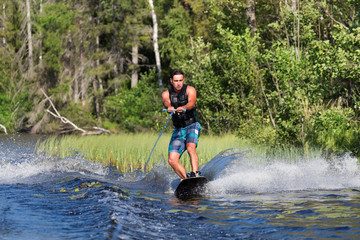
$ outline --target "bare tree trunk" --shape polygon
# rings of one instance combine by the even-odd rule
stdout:
[[[85,67],[85,62],[84,45],[84,41],[83,26],[83,22],[81,19],[80,24],[80,93],[82,104],[82,106],[85,106],[86,94],[87,87],[86,80],[84,75]]]
[[[2,25],[2,32],[5,33],[5,21],[4,23],[5,19],[5,13],[6,15],[5,8],[6,10],[5,2],[3,2],[2,6],[3,20],[4,18]],[[7,42],[6,43],[6,38],[4,33],[2,40],[3,45],[5,46]]]
[[[63,59],[64,67],[62,73],[60,77],[60,81],[62,81],[67,78],[71,78],[72,73],[71,68],[71,54],[72,40],[70,31],[68,32],[66,48],[64,50]],[[68,99],[67,100],[68,96],[66,93],[63,97],[63,103],[65,103]],[[71,89],[68,90],[71,91]]]
[[[334,29],[334,21],[333,12],[333,8],[334,6],[333,1],[330,1],[330,16],[331,20],[330,23],[330,27],[331,33]],[[333,46],[335,45],[334,42],[332,35],[330,33],[330,41]]]
[[[97,84],[98,84],[96,80],[99,79],[99,82],[101,82],[101,80],[99,76],[97,77],[93,77],[93,81],[94,97],[95,110],[97,118],[100,118],[100,108],[99,99],[99,95],[97,90],[98,88]],[[100,46],[99,39],[99,35],[97,35],[96,38],[96,51],[98,54]],[[98,57],[96,60],[96,66],[97,68],[100,66],[100,62]],[[99,26],[100,21],[98,17],[96,21]]]
[[[290,39],[288,29],[287,24],[284,24],[285,31],[287,43],[287,47],[290,48]],[[284,11],[283,10],[282,3],[283,2],[279,1],[280,12],[281,16],[284,20],[286,19],[286,15]],[[285,1],[285,5],[288,6],[287,3],[287,1]]]
[[[138,51],[137,34],[134,34],[133,39],[133,43],[134,45],[132,47],[132,69],[131,84],[131,88],[135,87],[138,83]]]
[[[80,98],[79,93],[79,80],[78,76],[75,75],[73,78],[73,99],[75,103],[78,103]]]
[[[31,23],[30,4],[30,0],[26,0],[26,5],[27,19],[26,17],[27,25],[28,50],[29,64],[29,78],[32,79],[34,74],[33,69],[33,47],[32,42]]]
[[[297,3],[297,7],[298,9],[297,14],[298,12],[297,17],[297,45],[298,43],[297,47],[298,51],[297,52],[297,60],[300,61],[300,0],[298,0]]]
[[[0,127],[3,128],[3,129],[6,135],[7,133],[8,135],[6,128],[6,127],[1,124],[0,123]]]
[[[300,9],[299,0],[292,0],[291,5],[291,9],[293,13],[294,17],[294,21],[293,22],[294,28],[293,33],[294,31],[294,35],[293,37],[295,50],[296,58],[299,62],[300,58],[299,48],[300,46]]]
[[[248,0],[247,2],[247,6],[246,13],[248,25],[249,26],[252,33],[254,34],[257,30],[256,16],[255,11],[255,1],[253,0]]]
[[[291,6],[292,12],[294,12],[295,13],[297,9],[297,0],[291,0]]]
[[[96,116],[98,119],[100,116],[100,106],[98,97],[97,92],[97,88],[98,90],[97,86],[96,77],[93,77],[93,81],[92,81],[94,92],[94,101]]]
[[[117,23],[117,16],[116,18],[117,11],[116,13],[117,8],[116,1],[112,1],[113,19],[113,24],[114,28],[113,29],[113,38],[112,55],[114,58],[114,69],[113,67],[114,74],[116,79],[119,73],[119,67],[120,69],[120,73],[122,73],[123,64],[122,64],[121,60],[119,61],[120,57],[121,59],[120,53],[118,50],[117,28],[116,30]],[[115,93],[116,96],[118,94],[119,84],[117,79],[114,83]],[[100,89],[103,89],[102,84],[103,83],[99,82],[100,86],[99,84]],[[104,108],[104,112],[106,112],[106,108],[105,110]],[[104,107],[105,108],[105,104]]]
[[[39,64],[41,67],[43,62],[42,61],[43,56],[42,55],[42,42],[40,43],[39,52],[40,50],[39,57]],[[42,15],[43,9],[43,0],[41,0],[40,3],[40,7],[39,14]],[[42,38],[42,33],[40,30],[40,39],[43,39]],[[43,40],[41,40],[39,40],[41,41]]]
[[[93,85],[94,95],[94,102],[96,117],[99,118],[100,116],[100,108],[97,90],[98,89],[97,84],[96,78],[97,77],[93,76],[92,85]]]
[[[153,3],[153,0],[149,0],[149,3],[151,7],[152,18],[153,22],[153,42],[155,55],[156,63],[156,67],[158,74],[159,88],[163,87],[162,86],[161,67],[160,57],[158,45],[158,26],[155,11]]]

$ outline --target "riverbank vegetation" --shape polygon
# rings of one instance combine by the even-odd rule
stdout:
[[[162,163],[167,166],[168,145],[171,134],[164,134],[159,140],[150,158],[151,151],[158,137],[156,134],[148,133],[138,133],[136,134],[120,134],[108,136],[66,136],[60,137],[56,136],[50,137],[38,142],[37,147],[37,153],[56,156],[63,158],[77,155],[87,160],[94,161],[109,166],[114,166],[121,172],[130,172],[138,170],[144,170],[145,164],[149,160],[146,170],[149,171],[155,166]],[[199,165],[203,164],[209,161],[219,153],[230,148],[239,148],[248,150],[249,142],[241,140],[235,135],[228,134],[220,137],[201,136],[201,140],[197,149],[199,157]],[[186,151],[182,156],[181,161],[188,170],[191,169],[190,159]]]
[[[124,173],[136,171],[149,171],[155,166],[162,165],[170,168],[167,162],[168,156],[168,146],[171,133],[166,133],[161,136],[151,156],[150,155],[152,149],[159,135],[152,133],[137,133],[135,134],[120,134],[107,136],[103,135],[93,136],[76,136],[72,135],[62,136],[54,136],[48,137],[44,140],[37,141],[36,153],[51,156],[57,156],[61,158],[76,156],[108,166],[116,167],[118,171]],[[292,147],[281,148],[281,147],[274,148],[271,146],[255,144],[250,141],[242,139],[233,134],[225,134],[221,136],[201,136],[197,150],[200,166],[208,162],[217,155],[227,151],[230,152],[248,152],[247,158],[253,156],[257,159],[264,159],[261,161],[270,162],[276,160],[283,161],[287,163],[302,161],[319,157],[320,153],[313,148],[303,151],[303,149]],[[190,159],[186,151],[179,160],[189,172],[191,168]]]
[[[62,115],[81,127],[102,127],[115,133],[126,132],[159,132],[164,123],[160,93],[169,86],[169,71],[173,68],[181,68],[185,73],[186,82],[196,88],[198,97],[197,105],[204,135],[221,135],[229,132],[258,144],[265,144],[276,147],[293,146],[303,149],[318,147],[327,156],[349,152],[359,157],[360,56],[360,5],[358,1],[282,0],[160,0],[154,2],[158,26],[158,39],[162,70],[159,81],[153,45],[153,18],[148,0],[59,1],[51,0],[36,0],[18,1],[1,1],[0,34],[0,123],[10,131],[25,131],[33,133],[56,133],[70,131],[69,127],[47,113],[49,105],[40,89],[44,89]]]

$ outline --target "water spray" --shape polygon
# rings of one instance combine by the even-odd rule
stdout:
[[[146,170],[148,163],[151,158],[151,156],[160,138],[167,126],[170,119],[176,110],[171,110],[171,113],[157,139],[152,149],[146,162],[144,166],[144,170],[140,172],[140,179],[142,179],[143,172],[146,172]],[[123,226],[121,222],[119,222],[112,236],[112,239],[117,239],[118,234],[122,231]],[[133,200],[133,194],[130,193],[130,198],[129,203],[130,205]],[[140,181],[138,181],[134,190],[134,192],[136,192],[138,188],[139,184]],[[165,109],[161,110],[164,112],[170,110]],[[183,109],[184,113],[186,110],[187,109]],[[124,218],[125,220],[125,217]]]

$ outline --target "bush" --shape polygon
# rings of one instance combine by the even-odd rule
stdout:
[[[11,107],[11,100],[7,96],[0,94],[0,124],[4,125],[7,129],[9,131],[15,128],[14,127],[14,126],[11,115],[12,114]],[[3,130],[1,129],[0,129],[1,132]]]
[[[131,89],[125,88],[121,89],[118,95],[109,96],[105,100],[107,111],[107,116],[111,122],[116,122],[122,130],[133,132],[137,132],[146,129],[151,129],[157,131],[162,127],[164,120],[167,116],[161,110],[163,109],[160,90],[152,80],[158,79],[154,70],[147,75],[143,75],[137,86]]]
[[[344,152],[351,152],[356,155],[360,157],[359,153],[358,146],[360,138],[358,125],[355,121],[355,114],[353,110],[349,108],[337,107],[332,107],[334,108],[324,109],[320,111],[311,118],[310,122],[310,126],[309,139],[311,143],[323,149],[324,153],[328,155],[332,153],[336,154],[340,154]]]
[[[242,121],[244,122],[240,123],[240,127],[238,132],[238,136],[243,139],[250,139],[252,143],[261,144],[274,145],[276,142],[276,130],[269,124],[261,124],[261,122],[249,121]]]

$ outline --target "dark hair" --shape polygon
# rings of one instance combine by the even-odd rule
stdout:
[[[173,78],[174,75],[184,75],[182,71],[179,69],[173,69],[171,73],[171,77],[169,78]]]

